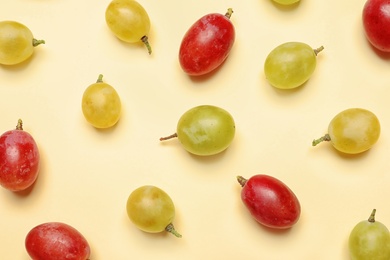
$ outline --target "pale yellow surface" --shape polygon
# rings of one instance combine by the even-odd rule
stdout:
[[[346,1],[303,0],[293,8],[282,8],[268,0],[222,1],[199,0],[195,1],[140,1],[149,14],[152,26],[149,38],[154,52],[150,57],[142,44],[125,44],[116,39],[105,24],[104,13],[109,1],[75,0],[12,0],[1,3],[0,16],[2,20],[16,20],[27,25],[37,39],[45,39],[47,43],[36,48],[34,56],[27,63],[12,67],[0,66],[0,133],[14,128],[19,117],[24,120],[24,129],[33,135],[40,149],[42,166],[36,185],[26,193],[15,194],[0,187],[0,258],[7,260],[29,260],[23,240],[30,229],[43,222],[60,221],[72,225],[86,237],[92,249],[91,260],[166,259],[188,259],[335,260],[348,259],[347,239],[354,225],[367,218],[373,208],[377,208],[377,220],[390,227],[390,154],[390,94],[390,58],[381,56],[370,47],[363,33],[361,18],[364,0]],[[178,63],[178,49],[184,33],[199,17],[212,12],[225,13],[228,7],[233,7],[232,21],[236,30],[236,40],[230,55],[221,68],[207,77],[192,79],[183,73]],[[187,109],[200,104],[217,105],[229,111],[236,120],[236,137],[226,152],[210,158],[201,158],[189,155],[176,140],[160,143],[159,138],[173,133],[179,118]],[[301,219],[291,230],[276,232],[261,226],[252,219],[240,199],[241,188],[236,180],[236,174],[248,178],[255,174],[268,174],[279,178],[295,192],[302,206]],[[375,113],[381,122],[382,132],[378,142],[369,152],[356,156],[342,156],[327,142],[312,148],[311,141],[326,133],[329,121],[339,112],[349,107],[362,107]],[[276,46],[287,41],[302,41],[316,48],[322,45],[326,48],[318,55],[318,64],[313,76],[304,86],[294,91],[277,91],[266,82],[263,72],[263,63],[268,53]],[[137,229],[129,220],[125,212],[127,196],[136,188],[146,184],[158,186],[171,196],[177,210],[174,226],[184,236],[180,239],[168,234],[148,234]],[[104,81],[115,87],[122,99],[123,113],[117,126],[107,131],[96,130],[85,121],[81,109],[81,98],[86,87],[95,81],[100,73],[104,75]]]

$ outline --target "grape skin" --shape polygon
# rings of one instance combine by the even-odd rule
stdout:
[[[137,1],[131,0],[112,0],[106,9],[105,18],[109,29],[113,32],[116,37],[125,42],[134,43],[142,41],[148,49],[150,55],[152,51],[149,44],[147,35],[150,30],[150,19],[146,11]]]
[[[114,88],[110,85],[106,83],[102,82],[102,75],[99,75],[97,82],[89,86],[85,91],[82,98],[82,110],[85,117],[88,122],[97,128],[107,128],[111,127],[116,124],[119,120],[121,112],[121,103],[120,98],[118,94]]]
[[[18,64],[28,59],[32,55],[34,51],[34,47],[46,42],[43,40],[38,40],[34,39],[33,35],[29,28],[22,24],[18,22],[14,21],[2,21],[0,24],[0,64],[7,65],[13,65]]]
[[[316,49],[315,50],[305,43],[297,42],[287,42],[278,46],[271,51],[266,58],[264,65],[264,71],[266,78],[271,85],[279,89],[291,89],[299,87],[309,79],[313,73],[316,67],[317,61],[316,57],[318,52],[322,51],[323,47]]]

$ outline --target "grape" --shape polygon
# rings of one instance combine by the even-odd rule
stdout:
[[[265,226],[276,229],[286,229],[291,227],[296,224],[299,219],[301,211],[301,206],[296,196],[290,188],[282,182],[274,177],[262,174],[258,174],[246,179],[241,176],[237,176],[238,181],[242,187],[241,196],[242,201],[256,221]]]
[[[113,33],[116,37],[125,42],[134,43],[142,41],[148,49],[149,54],[151,54],[152,50],[150,45],[148,41],[148,34],[150,30],[150,19],[146,11],[137,1],[133,0],[112,0],[106,9],[105,16],[106,22],[109,28]]]
[[[390,259],[390,235],[389,231],[385,225],[375,220],[376,209],[373,210],[368,220],[361,221],[354,227],[350,234],[348,243],[350,256],[352,260],[386,260]]]
[[[289,5],[294,4],[299,2],[301,0],[272,0],[275,2],[282,5]]]
[[[177,137],[185,149],[189,152],[196,155],[205,156],[217,154],[228,148],[234,138],[235,132],[235,123],[232,116],[225,110],[216,106],[206,105],[202,105],[193,108],[184,113],[179,120],[177,126],[177,132],[170,136],[160,138],[160,142],[172,138]]]
[[[19,191],[24,190],[31,186],[36,180],[39,174],[40,162],[40,154],[36,143],[33,137],[27,132],[23,130],[22,120],[19,119],[16,129],[5,132],[0,137],[0,184],[5,188],[12,191]]]
[[[214,13],[208,14],[202,17],[193,24],[187,31],[182,40],[179,51],[179,61],[182,68],[188,75],[197,76],[206,74],[212,71],[221,65],[228,56],[235,40],[235,30],[233,25],[230,20],[233,11],[230,7],[225,15]]]
[[[100,74],[97,82],[89,86],[85,91],[82,98],[82,110],[85,117],[88,122],[97,128],[107,128],[112,126],[116,124],[120,118],[121,110],[121,102],[118,94],[114,88],[110,85],[102,81],[103,75]]]
[[[0,21],[0,64],[7,65],[14,65],[22,62],[28,59],[32,55],[35,47],[46,42],[43,40],[38,40],[34,38],[32,33],[29,28],[22,24],[18,22],[14,21]]]
[[[25,246],[30,258],[38,260],[49,260],[53,259],[58,260],[86,260],[89,258],[91,250],[89,244],[85,238],[78,230],[67,224],[59,222],[48,222],[39,225],[30,230],[25,239]]]
[[[127,202],[127,213],[130,220],[141,230],[150,233],[158,233],[164,231],[170,232],[177,237],[182,237],[174,228],[172,222],[175,216],[175,207],[173,201],[166,192],[159,188],[151,185],[145,185],[134,190],[129,196]]]
[[[390,0],[367,0],[364,6],[362,17],[365,34],[369,42],[377,49],[384,52],[390,52]]]
[[[328,133],[322,137],[313,141],[312,144],[314,146],[324,141],[330,141],[334,148],[341,152],[349,154],[355,154],[363,152],[371,148],[377,141],[380,135],[380,124],[378,119],[375,114],[365,109],[357,108],[351,108],[341,112],[334,117],[329,124],[328,129]]]
[[[316,57],[319,52],[323,50],[323,46],[313,50],[309,45],[299,42],[288,42],[278,46],[271,51],[266,58],[264,66],[264,71],[266,78],[271,85],[279,89],[291,89],[299,87],[309,79],[313,73],[316,67],[317,59]]]

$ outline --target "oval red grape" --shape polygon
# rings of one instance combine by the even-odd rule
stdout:
[[[363,24],[366,36],[369,42],[377,49],[384,52],[390,52],[390,0],[369,0],[364,4],[362,19],[363,17]]]
[[[33,184],[37,178],[40,164],[40,154],[36,143],[33,137],[27,132],[22,129],[22,121],[20,119],[16,128],[16,129],[5,132],[0,137],[0,184],[5,188],[12,191],[18,191],[25,190]]]
[[[180,46],[179,55],[180,64],[182,68],[188,75],[197,76],[206,74],[212,71],[221,65],[228,56],[235,40],[235,30],[233,25],[230,20],[232,9],[228,9],[228,12],[224,15],[216,13],[207,14],[195,22],[189,29],[184,36]]]
[[[284,229],[292,227],[299,219],[301,211],[301,206],[296,196],[289,187],[279,180],[271,176],[258,174],[260,175],[255,175],[248,179],[238,176],[237,178],[242,187],[241,198],[244,204],[250,212],[254,219],[264,226],[277,229]]]
[[[25,239],[25,246],[29,255],[32,259],[47,260],[55,259],[58,260],[85,260],[89,258],[90,254],[90,247],[84,236],[77,230],[68,224],[57,222],[48,222],[39,225],[30,230]]]

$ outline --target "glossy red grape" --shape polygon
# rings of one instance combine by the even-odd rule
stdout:
[[[363,20],[363,24],[366,36],[370,43],[376,48],[381,51],[386,52],[390,52],[390,0],[367,0],[364,6],[362,16]]]
[[[254,219],[264,226],[277,229],[284,229],[292,227],[299,219],[301,211],[301,207],[297,197],[289,187],[279,180],[271,176],[259,174],[260,175],[255,175],[248,179],[238,176],[236,180],[242,185],[241,198],[244,204],[250,212]]]
[[[34,260],[85,260],[89,258],[90,254],[90,247],[84,236],[77,230],[68,224],[57,222],[48,222],[39,225],[30,230],[25,239],[25,247],[30,257]]]
[[[231,14],[233,13],[232,9],[228,9],[228,12],[224,15],[216,13],[207,14],[195,22],[189,29],[184,36],[181,43],[179,53],[179,59],[181,67],[188,75],[195,76],[207,74],[221,65],[228,56],[235,40],[235,30],[233,25],[230,20]]]
[[[22,124],[22,120],[19,120],[16,129],[5,132],[0,137],[0,184],[5,188],[12,191],[21,191],[31,186],[37,178],[40,164],[40,154],[36,143],[33,137],[27,132],[23,130]]]

